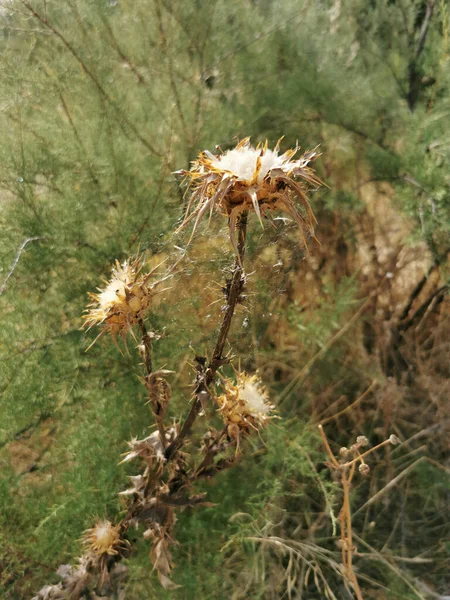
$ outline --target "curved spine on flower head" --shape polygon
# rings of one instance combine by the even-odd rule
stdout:
[[[306,235],[314,235],[314,227],[317,222],[309,203],[307,195],[308,188],[315,188],[323,184],[309,164],[320,155],[316,149],[306,152],[296,159],[294,157],[299,150],[298,146],[279,155],[280,139],[273,150],[269,149],[267,141],[254,147],[250,143],[250,138],[244,138],[234,149],[215,155],[208,151],[201,152],[189,171],[179,171],[188,181],[191,192],[184,219],[177,231],[183,229],[189,222],[194,221],[190,242],[202,218],[209,212],[209,220],[215,209],[222,214],[228,216],[231,241],[236,252],[235,228],[240,215],[245,211],[254,211],[263,227],[262,217],[269,211],[279,210],[291,216],[299,227],[303,241],[306,246]],[[296,206],[295,199],[299,201],[301,209]]]
[[[90,293],[91,302],[86,310],[84,327],[88,329],[98,325],[102,329],[100,333],[91,344],[88,349],[105,333],[110,333],[115,342],[118,334],[124,339],[129,330],[143,318],[150,307],[151,301],[155,294],[164,291],[168,288],[156,291],[157,286],[172,276],[168,275],[154,281],[150,280],[161,265],[158,265],[148,273],[142,274],[144,259],[141,255],[132,259],[127,259],[121,265],[117,260],[112,269],[111,277],[104,288],[98,288],[98,293]]]
[[[269,401],[269,395],[261,380],[257,374],[249,375],[244,372],[238,372],[236,378],[236,383],[229,379],[223,378],[223,387],[224,393],[216,398],[222,418],[227,426],[230,434],[237,437],[241,433],[248,433],[252,430],[258,430],[266,426],[269,420],[275,417],[273,413],[274,407]]]

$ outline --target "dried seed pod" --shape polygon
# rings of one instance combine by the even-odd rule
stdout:
[[[255,148],[250,143],[250,138],[245,138],[233,149],[221,154],[215,155],[208,151],[202,152],[189,171],[179,171],[189,180],[193,190],[188,205],[185,217],[179,229],[194,219],[193,235],[202,217],[206,214],[211,215],[214,209],[229,217],[230,238],[237,253],[235,231],[237,222],[244,211],[254,211],[262,224],[262,217],[268,211],[279,210],[291,216],[298,225],[305,243],[307,235],[313,235],[316,221],[306,194],[308,187],[317,187],[323,184],[308,165],[320,155],[316,150],[306,152],[298,158],[294,159],[298,146],[279,156],[279,141],[273,150],[268,149],[268,142]],[[294,199],[299,200],[300,208],[294,203]]]
[[[369,441],[367,437],[365,436],[358,436],[356,440],[356,443],[361,447],[365,447],[369,445]]]
[[[368,464],[366,463],[361,463],[358,468],[359,472],[360,473],[365,476],[366,475],[368,475],[370,471],[370,468]]]

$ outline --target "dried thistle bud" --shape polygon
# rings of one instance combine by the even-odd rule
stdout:
[[[102,521],[98,521],[94,527],[85,531],[83,538],[83,543],[86,548],[95,555],[100,556],[105,555],[117,555],[120,551],[124,550],[129,546],[129,542],[121,538],[119,531],[119,526],[114,526],[109,520],[104,520]]]
[[[401,440],[396,436],[397,435],[391,434],[389,438],[389,442],[393,445],[397,445],[401,443]]]
[[[356,442],[360,447],[365,447],[369,445],[369,441],[367,437],[365,436],[358,436]]]
[[[341,457],[345,458],[347,457],[349,453],[349,449],[346,447],[341,447],[339,451],[340,456],[343,456]]]
[[[125,337],[130,328],[143,318],[150,306],[151,300],[155,293],[155,288],[166,278],[150,283],[150,278],[156,269],[145,275],[141,274],[143,266],[143,257],[137,257],[132,261],[127,260],[121,264],[117,261],[112,270],[111,278],[103,289],[99,288],[99,293],[90,294],[91,302],[84,317],[85,321],[85,326],[89,329],[97,325],[101,327],[102,331],[93,343],[107,331],[116,339],[117,335]]]
[[[265,426],[268,420],[273,417],[270,413],[274,409],[273,405],[269,404],[268,392],[263,386],[261,381],[257,375],[250,376],[244,372],[237,374],[237,384],[235,385],[229,380],[225,380],[224,387],[224,393],[216,398],[224,422],[229,426],[234,425],[238,428],[240,432],[247,432],[251,429],[255,430]]]
[[[254,210],[262,226],[262,217],[268,211],[279,210],[291,216],[298,225],[305,243],[305,234],[313,234],[316,221],[306,196],[307,186],[317,187],[323,184],[308,165],[320,155],[314,150],[305,153],[296,160],[293,156],[300,150],[298,146],[279,156],[279,141],[273,151],[268,148],[268,142],[255,148],[250,143],[250,138],[244,138],[234,149],[215,155],[208,151],[202,152],[189,171],[180,171],[190,182],[193,189],[184,220],[179,229],[194,219],[193,235],[202,216],[209,214],[215,209],[222,214],[228,216],[231,241],[236,252],[235,227],[243,212]],[[297,198],[301,206],[300,211],[293,199]]]
[[[365,476],[369,474],[370,470],[370,468],[368,464],[366,463],[361,463],[358,469],[360,474]]]

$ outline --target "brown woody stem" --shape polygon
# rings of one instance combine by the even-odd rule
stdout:
[[[141,318],[138,323],[142,336],[143,353],[141,353],[143,360],[146,373],[146,385],[151,406],[152,406],[152,411],[159,431],[161,442],[165,448],[166,443],[165,430],[162,416],[160,413],[160,405],[154,398],[151,392],[151,382],[150,377],[153,371],[152,358],[152,335],[147,330],[145,324]]]
[[[166,459],[170,458],[179,447],[191,429],[202,407],[202,396],[209,393],[208,388],[214,379],[215,374],[220,366],[228,361],[222,356],[234,313],[245,283],[245,275],[243,267],[243,263],[245,252],[248,212],[243,212],[237,225],[238,233],[238,254],[235,259],[232,278],[227,293],[227,303],[211,361],[207,367],[200,362],[198,363],[196,385],[194,393],[195,398],[188,415],[181,428],[179,435],[166,450]]]
[[[243,290],[245,279],[245,274],[243,268],[243,263],[245,252],[247,221],[248,212],[244,212],[241,216],[238,226],[238,255],[235,260],[233,274],[227,298],[228,303],[225,312],[214,351],[210,367],[211,369],[216,361],[221,361],[224,348],[236,306]]]

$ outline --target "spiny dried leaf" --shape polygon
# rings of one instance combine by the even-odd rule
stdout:
[[[158,574],[158,578],[165,589],[171,590],[181,587],[172,581],[169,576],[173,566],[171,553],[169,548],[173,541],[163,528],[151,529],[151,534],[153,538],[153,542],[150,554],[150,559]]]
[[[125,463],[138,457],[144,460],[150,468],[153,466],[154,462],[164,463],[166,460],[164,455],[165,447],[162,442],[159,431],[155,431],[149,436],[142,440],[138,440],[135,438],[128,442],[130,449],[125,455],[125,457],[119,464]],[[176,425],[165,431],[166,437],[166,445],[170,444],[175,438],[177,434],[177,430]]]

